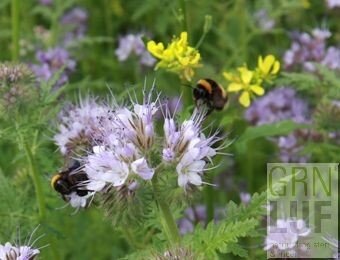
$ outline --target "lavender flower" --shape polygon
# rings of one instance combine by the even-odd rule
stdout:
[[[306,254],[307,249],[305,243],[301,243],[301,238],[305,238],[310,235],[311,231],[306,225],[302,219],[278,219],[275,226],[268,226],[267,231],[267,235],[265,241],[265,245],[264,250],[268,251],[269,255],[274,258],[279,258],[287,256],[294,257],[300,257],[304,254]]]
[[[63,155],[78,154],[85,151],[90,147],[94,146],[93,142],[99,138],[101,133],[99,129],[100,121],[102,117],[106,114],[108,108],[97,104],[94,99],[88,98],[80,102],[79,106],[72,106],[71,108],[67,108],[60,116],[59,121],[59,129],[58,133],[53,137],[60,150]]]
[[[129,176],[138,176],[144,180],[150,180],[154,173],[153,168],[149,166],[146,156],[152,147],[155,134],[153,124],[154,115],[158,109],[155,102],[151,102],[151,96],[147,96],[142,104],[133,103],[133,111],[125,107],[109,110],[104,118],[101,122],[102,129],[101,135],[102,145],[93,147],[93,154],[89,155],[85,160],[85,170],[88,176],[89,180],[86,184],[88,189],[98,192],[102,191],[109,185],[115,187],[122,186],[127,180]]]
[[[308,106],[303,100],[296,97],[296,93],[294,89],[286,87],[280,87],[269,92],[264,96],[256,100],[246,112],[245,117],[252,125],[259,125],[275,123],[284,120],[291,120],[297,123],[311,123],[308,114]],[[284,162],[306,162],[309,158],[298,155],[302,149],[300,139],[305,137],[306,133],[297,131],[287,136],[284,136],[274,139],[277,143],[280,150],[280,159]]]
[[[189,120],[185,120],[180,126],[176,126],[174,119],[170,117],[166,117],[164,123],[165,143],[163,151],[163,160],[168,163],[177,163],[176,170],[178,174],[178,185],[185,188],[188,184],[199,185],[203,184],[201,176],[205,170],[207,160],[211,162],[211,158],[216,155],[219,148],[212,148],[213,144],[222,139],[215,134],[207,138],[201,131],[201,125],[206,113],[196,109]]]
[[[86,32],[87,28],[88,13],[85,9],[78,7],[76,7],[65,13],[61,19],[61,24],[65,26],[68,30],[64,38],[64,42],[66,46],[76,40],[79,40],[83,38]]]
[[[162,105],[159,101],[159,95],[153,100],[152,90],[148,95],[144,93],[144,100],[140,103],[131,99],[131,106],[120,106],[116,104],[100,106],[92,98],[81,102],[79,106],[70,108],[60,116],[59,132],[53,137],[65,157],[72,155],[79,155],[86,175],[86,180],[79,184],[87,190],[94,191],[82,197],[72,193],[66,198],[73,207],[85,207],[89,198],[94,196],[94,193],[99,193],[109,200],[119,194],[133,194],[139,186],[139,182],[152,180],[157,168],[169,167],[172,173],[176,169],[178,175],[171,175],[177,178],[179,186],[185,188],[189,185],[199,185],[203,184],[202,178],[203,172],[207,171],[206,165],[219,151],[222,147],[212,148],[213,144],[221,140],[216,133],[207,138],[202,132],[201,126],[206,114],[205,110],[195,110],[191,118],[179,124],[175,122],[174,115],[166,108],[164,123],[164,136],[159,136],[154,129],[155,115]],[[113,200],[118,202],[123,199]],[[159,141],[163,139],[164,143]]]
[[[22,101],[28,101],[30,94],[34,89],[31,84],[33,81],[33,74],[26,65],[22,64],[15,64],[5,63],[0,65],[0,106],[7,109],[13,108],[15,104],[22,103]]]
[[[255,13],[254,16],[255,19],[258,26],[264,31],[269,31],[274,28],[275,24],[275,20],[271,19],[268,15],[268,14],[267,10],[263,9],[261,9]]]
[[[38,51],[36,55],[37,60],[40,64],[31,65],[31,68],[38,78],[39,80],[43,81],[47,81],[51,79],[54,75],[54,74],[63,69],[62,73],[56,84],[56,87],[59,87],[66,83],[67,83],[69,74],[74,71],[76,65],[75,61],[71,59],[69,53],[65,49],[58,47],[52,49],[48,49],[46,52],[42,51]]]
[[[144,65],[148,67],[152,67],[156,61],[146,49],[143,41],[142,40],[143,34],[129,34],[119,38],[119,45],[115,52],[117,57],[119,61],[126,61],[131,55],[135,55],[140,58],[139,59],[140,64]]]
[[[33,260],[37,258],[37,257],[40,253],[40,251],[29,246],[16,246],[10,245],[12,244],[8,242],[4,244],[6,245],[0,245],[0,259],[7,260]]]
[[[340,0],[326,0],[327,4],[327,6],[330,10],[331,9],[335,8],[340,7]]]
[[[190,119],[185,121],[177,127],[174,118],[170,118],[168,110],[165,113],[164,128],[165,142],[162,148],[159,143],[155,143],[155,139],[159,139],[154,130],[155,113],[159,110],[158,98],[153,102],[150,94],[144,98],[142,105],[132,100],[132,107],[114,107],[108,110],[100,122],[100,134],[97,140],[100,140],[99,145],[95,145],[91,154],[84,158],[85,170],[88,176],[89,181],[85,183],[87,189],[102,192],[108,187],[119,187],[125,184],[129,180],[151,180],[155,172],[155,168],[150,161],[150,153],[162,154],[162,158],[166,166],[171,166],[175,167],[178,174],[178,186],[185,188],[188,184],[199,185],[203,184],[202,175],[206,169],[207,161],[217,154],[220,148],[212,148],[213,144],[221,139],[214,134],[210,137],[206,138],[202,132],[201,127],[202,122],[205,116],[205,112],[196,110]]]
[[[312,34],[304,33],[300,33],[296,32],[292,33],[292,37],[293,41],[290,49],[286,51],[284,55],[284,59],[285,65],[287,69],[291,69],[296,66],[301,66],[305,71],[315,72],[315,67],[313,63],[319,63],[333,70],[337,70],[340,69],[340,63],[339,59],[340,53],[340,49],[334,46],[326,47],[326,40],[331,37],[331,33],[327,30],[317,28],[312,31]]]

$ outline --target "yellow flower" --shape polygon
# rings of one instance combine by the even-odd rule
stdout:
[[[147,48],[150,53],[158,59],[160,60],[156,65],[155,69],[162,68],[179,74],[181,78],[185,79],[190,81],[194,74],[194,69],[200,66],[199,62],[201,57],[199,52],[194,47],[189,46],[187,38],[188,37],[187,32],[182,32],[179,38],[174,38],[170,44],[165,49],[163,43],[157,43],[153,41],[149,41],[147,44]]]
[[[259,75],[257,76],[262,80],[269,80],[273,77],[278,73],[280,68],[280,64],[278,60],[277,61],[273,55],[267,55],[263,60],[262,56],[259,56],[258,60],[258,64],[257,71]]]
[[[257,84],[252,83],[253,78],[254,76],[254,72],[245,67],[242,67],[238,68],[239,75],[232,74],[228,73],[223,73],[224,77],[230,81],[232,82],[228,85],[228,92],[237,92],[242,91],[241,96],[240,94],[239,100],[240,104],[244,106],[245,107],[249,107],[253,93],[260,96],[264,94],[264,90],[263,87]]]

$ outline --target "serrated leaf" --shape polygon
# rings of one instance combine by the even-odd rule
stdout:
[[[281,74],[281,78],[277,79],[276,83],[279,85],[291,85],[300,90],[309,90],[314,88],[318,86],[319,84],[319,80],[316,75],[307,72],[303,73],[292,73],[282,72]]]
[[[248,252],[238,244],[236,243],[229,243],[227,249],[226,247],[226,251],[223,253],[232,253],[234,255],[239,256],[244,258],[248,257]]]

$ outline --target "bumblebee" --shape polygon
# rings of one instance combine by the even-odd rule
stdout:
[[[78,196],[82,197],[87,195],[87,194],[92,191],[84,189],[84,188],[80,185],[88,180],[88,178],[86,174],[82,169],[80,163],[76,161],[69,168],[54,175],[51,180],[51,185],[54,190],[61,194],[62,198],[66,201],[68,200],[66,195],[70,195],[74,191]]]
[[[193,90],[193,95],[195,100],[196,106],[198,106],[202,104],[202,103],[207,105],[210,110],[209,112],[210,112],[215,109],[218,110],[222,110],[227,102],[228,100],[227,94],[223,88],[222,86],[221,86],[215,81],[211,79],[205,78],[207,79],[200,79],[197,83],[196,87]]]

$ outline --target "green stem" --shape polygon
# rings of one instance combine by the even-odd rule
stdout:
[[[189,35],[188,29],[189,30],[187,15],[186,0],[180,0],[180,3],[183,15],[183,20],[182,24],[183,30],[184,31],[188,32]]]
[[[158,207],[161,212],[162,217],[163,215],[163,220],[162,222],[167,235],[171,243],[176,244],[180,243],[180,235],[178,230],[177,225],[169,207],[161,198],[160,196],[160,192],[158,183],[157,174],[155,174],[152,180],[152,184],[154,192],[154,194]]]
[[[45,201],[42,186],[41,180],[38,172],[32,152],[28,144],[23,139],[23,144],[27,159],[28,160],[30,173],[32,177],[35,189],[37,199],[38,203],[39,213],[40,220],[44,221],[46,214]]]
[[[207,223],[208,223],[214,219],[214,191],[213,187],[209,186],[206,186],[205,189],[206,206],[207,214]]]
[[[12,29],[11,27],[12,35],[12,61],[18,61],[19,59],[19,27],[20,23],[19,12],[19,0],[12,0],[11,3],[11,17]]]
[[[203,42],[207,34],[207,32],[203,32],[203,33],[200,38],[195,47],[195,49],[199,49],[200,46]]]

